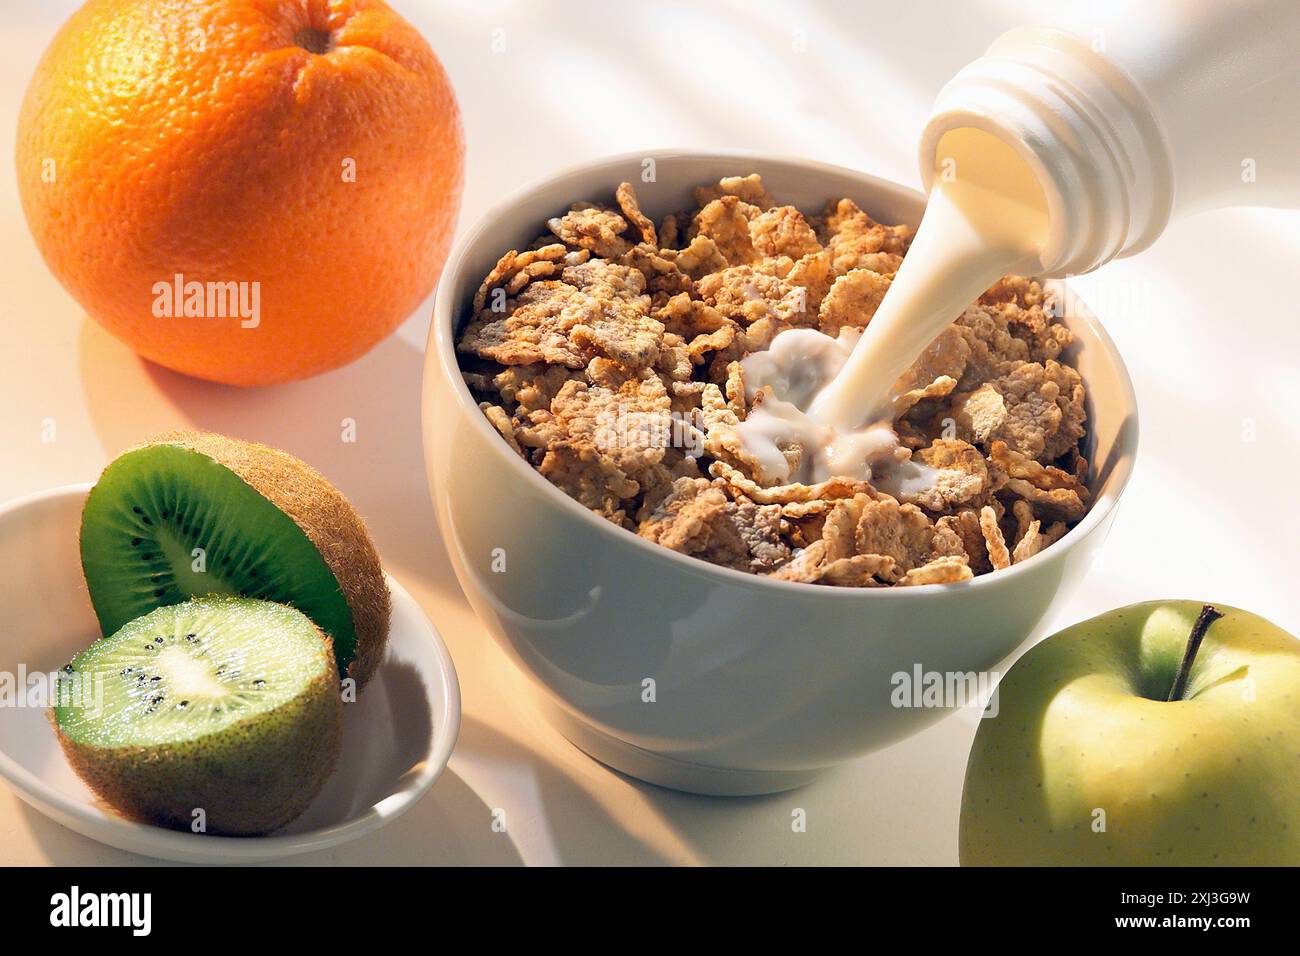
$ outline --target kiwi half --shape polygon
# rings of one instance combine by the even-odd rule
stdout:
[[[62,749],[76,772],[103,799],[134,819],[190,830],[201,809],[206,832],[236,835],[266,834],[295,818],[311,802],[334,767],[341,744],[341,702],[334,656],[325,635],[301,612],[280,604],[250,599],[209,597],[159,608],[91,645],[63,669],[52,716]]]
[[[89,495],[82,516],[80,546],[83,569],[102,633],[110,634],[150,610],[207,594],[245,596],[289,604],[310,617],[332,640],[340,674],[365,685],[382,660],[389,623],[390,599],[377,555],[364,524],[344,496],[320,474],[291,455],[266,446],[208,433],[179,432],[164,435],[124,453],[109,465]]]

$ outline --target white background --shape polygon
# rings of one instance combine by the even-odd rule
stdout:
[[[451,646],[466,703],[463,730],[449,770],[420,804],[391,826],[349,847],[301,858],[310,863],[953,863],[962,772],[975,721],[960,714],[889,750],[859,760],[794,793],[754,799],[702,799],[645,786],[600,768],[539,722],[525,698],[524,684],[477,623],[459,592],[437,533],[422,473],[418,402],[429,303],[372,353],[337,373],[272,389],[241,391],[190,380],[145,363],[90,321],[49,275],[27,233],[7,164],[0,192],[0,501],[60,484],[91,480],[125,446],[170,427],[193,425],[270,443],[299,455],[335,481],[368,519],[387,568],[418,597]],[[1048,22],[1067,4],[998,2],[815,3],[463,3],[396,0],[394,5],[423,31],[453,76],[463,109],[470,155],[462,227],[499,197],[561,166],[605,153],[678,146],[745,148],[808,155],[918,186],[914,143],[938,86],[1003,30],[1026,21]],[[1300,527],[1300,437],[1294,388],[1300,363],[1295,295],[1300,221],[1294,213],[1234,209],[1175,223],[1153,249],[1074,283],[1114,336],[1137,384],[1142,437],[1137,469],[1101,561],[1051,613],[1042,634],[1118,605],[1164,596],[1214,600],[1254,610],[1295,633],[1300,627],[1294,592]],[[10,156],[21,93],[41,51],[74,0],[7,0],[0,9],[0,155]],[[146,862],[76,835],[41,817],[0,787],[0,864]],[[358,443],[340,443],[342,418],[357,419]],[[57,442],[41,442],[41,421],[57,422]],[[792,833],[793,809],[806,810],[807,832]],[[506,833],[490,827],[494,809],[505,810]]]

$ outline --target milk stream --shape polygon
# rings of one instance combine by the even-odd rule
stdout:
[[[908,253],[878,309],[860,336],[848,329],[837,340],[811,329],[786,330],[774,338],[769,352],[750,355],[743,363],[750,398],[769,388],[739,428],[742,443],[759,463],[760,477],[767,482],[820,481],[835,475],[873,480],[883,490],[915,491],[927,485],[927,469],[908,460],[890,427],[902,377],[930,343],[994,282],[1009,272],[1035,272],[1049,228],[1048,205],[1035,175],[1015,149],[983,130],[968,128],[948,132],[939,143],[934,181],[923,218]],[[797,445],[804,453],[792,469],[782,450]]]

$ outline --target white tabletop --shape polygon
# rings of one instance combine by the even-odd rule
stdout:
[[[459,591],[434,522],[422,467],[419,409],[421,359],[431,308],[428,302],[391,338],[348,368],[304,382],[247,392],[199,382],[144,363],[90,320],[47,272],[24,226],[10,164],[0,176],[0,450],[0,501],[59,484],[91,480],[123,447],[169,427],[196,426],[284,447],[329,475],[367,518],[387,568],[418,598],[452,649],[464,693],[464,726],[449,769],[419,805],[390,826],[354,844],[300,859],[314,864],[954,863],[961,778],[976,719],[960,713],[897,746],[853,762],[796,792],[749,800],[693,797],[637,783],[594,764],[538,719],[519,676],[480,626]],[[424,32],[452,74],[464,112],[470,156],[462,226],[469,224],[497,197],[566,164],[606,153],[675,146],[744,148],[803,154],[917,185],[915,139],[940,84],[1005,28],[1033,20],[1050,22],[1055,2],[749,3],[561,4],[395,0],[395,6]],[[1290,290],[1300,252],[1300,218],[1294,213],[1234,209],[1175,223],[1153,249],[1074,283],[1117,340],[1137,386],[1142,434],[1137,470],[1101,560],[1044,622],[1040,635],[1118,605],[1162,596],[1214,600],[1252,610],[1300,632],[1293,557],[1300,537],[1300,425],[1294,412],[1300,309]],[[0,156],[10,156],[20,97],[41,50],[78,0],[11,0],[0,7]],[[149,862],[83,838],[42,817],[0,785],[0,864]],[[339,441],[343,418],[357,420],[357,443]],[[806,810],[807,832],[792,832],[791,813]],[[57,441],[41,441],[45,420],[54,419]],[[493,828],[494,811],[504,811],[505,831]]]

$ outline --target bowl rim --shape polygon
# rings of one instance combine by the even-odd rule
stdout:
[[[88,814],[89,805],[55,789],[0,748],[0,776],[24,802],[86,837],[134,853],[180,862],[261,862],[331,848],[360,837],[396,819],[424,795],[446,768],[458,737],[461,720],[461,697],[457,672],[443,638],[414,597],[385,570],[385,580],[397,601],[405,600],[418,610],[429,631],[419,639],[432,650],[443,704],[433,718],[434,728],[426,754],[399,778],[397,789],[348,820],[299,833],[246,837],[185,833],[109,814]],[[18,512],[60,498],[84,499],[94,484],[87,481],[34,492],[0,504],[0,523]]]
[[[924,202],[924,195],[918,190],[850,168],[793,155],[746,150],[677,148],[624,152],[573,163],[524,184],[490,206],[458,239],[450,254],[438,286],[426,352],[424,391],[425,416],[422,424],[426,437],[439,425],[432,420],[435,383],[430,381],[430,353],[436,356],[440,385],[450,385],[458,409],[495,450],[496,460],[523,481],[530,482],[574,518],[627,547],[637,548],[650,558],[716,580],[718,584],[784,592],[792,598],[814,595],[825,601],[903,600],[916,595],[964,592],[1010,584],[1014,578],[1062,556],[1101,525],[1117,505],[1132,476],[1139,436],[1136,394],[1126,364],[1108,333],[1089,309],[1077,310],[1069,321],[1085,326],[1117,369],[1123,407],[1121,424],[1116,441],[1117,457],[1107,491],[1096,498],[1082,520],[1049,548],[1016,565],[959,582],[885,588],[844,588],[782,580],[723,567],[660,546],[606,520],[575,501],[509,449],[480,410],[461,375],[454,342],[460,307],[453,294],[470,254],[486,231],[499,220],[508,218],[523,201],[561,181],[603,168],[652,160],[657,163],[686,159],[739,163],[775,163],[803,167],[812,172],[856,179],[873,189],[881,189]]]

